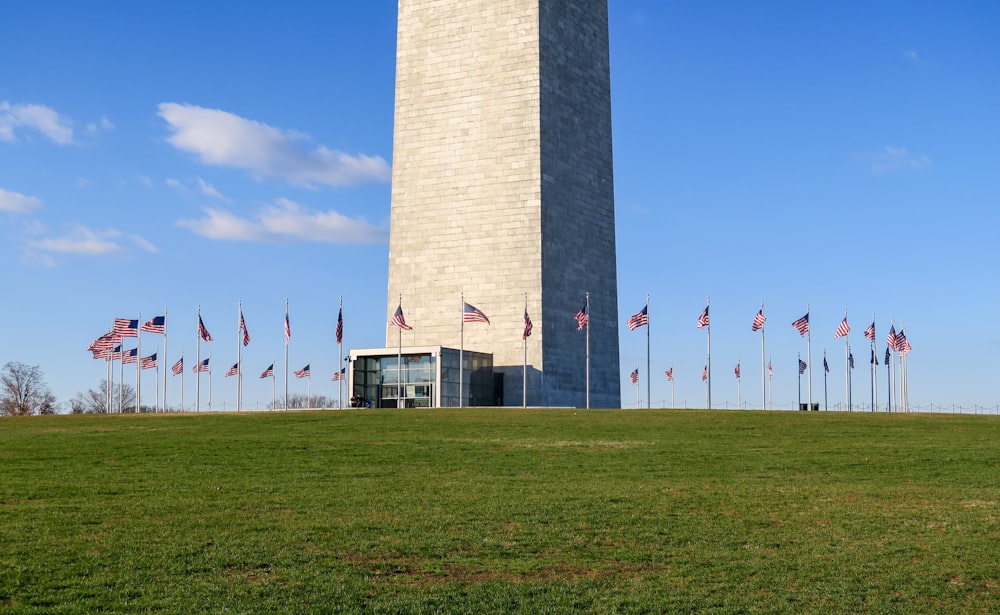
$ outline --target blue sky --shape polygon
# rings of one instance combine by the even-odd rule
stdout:
[[[847,309],[855,358],[853,400],[870,400],[869,349],[861,333],[876,315],[880,356],[891,319],[907,328],[911,403],[995,407],[1000,399],[994,380],[1000,347],[996,245],[1000,175],[1000,6],[992,2],[693,3],[610,0],[610,15],[623,405],[636,405],[628,373],[639,364],[645,404],[646,329],[629,333],[624,320],[650,300],[653,405],[671,399],[663,370],[674,365],[678,406],[704,404],[705,333],[694,324],[711,296],[713,403],[734,408],[738,393],[733,368],[742,361],[742,401],[760,405],[761,339],[749,326],[763,299],[767,352],[774,363],[774,405],[790,409],[797,399],[796,355],[807,347],[790,323],[811,308],[814,401],[823,401],[823,350],[830,363],[828,394],[831,406],[844,401],[844,343],[832,337]],[[194,362],[197,307],[215,340],[201,347],[212,359],[214,408],[236,405],[235,379],[221,376],[237,355],[237,304],[240,300],[252,341],[244,351],[244,406],[269,403],[271,382],[255,377],[274,360],[282,389],[284,305],[289,299],[292,331],[289,370],[312,364],[312,393],[336,396],[334,329],[338,300],[343,295],[346,347],[381,347],[385,337],[396,2],[382,0],[359,3],[138,3],[8,2],[0,30],[0,227],[5,301],[0,302],[0,360],[39,364],[60,403],[99,383],[106,369],[84,350],[117,316],[147,319],[169,309],[168,361]],[[143,402],[152,404],[153,371],[143,372]],[[143,335],[142,355],[162,345],[161,336]],[[169,378],[168,403],[178,403],[180,378]],[[184,402],[193,404],[194,380],[187,372]],[[879,399],[885,400],[885,368],[879,369]],[[306,383],[292,379],[289,392],[305,393]]]

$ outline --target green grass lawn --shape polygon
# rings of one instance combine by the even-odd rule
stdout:
[[[43,417],[0,419],[0,611],[17,613],[172,612],[655,613],[998,613],[1000,605],[1000,418],[984,416],[712,411],[466,410]]]

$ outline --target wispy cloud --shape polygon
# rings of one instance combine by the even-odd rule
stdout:
[[[115,128],[115,124],[105,117],[103,117],[97,122],[93,122],[86,125],[85,132],[90,135],[96,135],[102,132]]]
[[[915,62],[919,62],[920,60],[917,51],[913,50],[905,50],[902,55],[906,59]]]
[[[39,198],[25,195],[0,188],[0,212],[17,213],[23,213],[40,208],[44,205]]]
[[[138,235],[124,234],[117,229],[95,230],[83,226],[79,226],[65,236],[33,240],[28,242],[28,247],[32,249],[52,253],[87,255],[99,255],[124,252],[129,251],[129,244],[147,252],[158,252],[154,245]]]
[[[207,238],[223,240],[277,243],[295,239],[317,242],[327,242],[345,244],[385,243],[388,236],[387,229],[373,225],[361,219],[349,218],[335,211],[312,211],[288,199],[280,198],[273,204],[260,209],[251,219],[243,218],[229,211],[211,208],[204,209],[206,217],[198,219],[179,220],[179,225]]]
[[[73,142],[73,131],[70,119],[43,105],[27,104],[12,104],[7,101],[0,101],[0,141],[12,142],[17,140],[17,134],[24,129],[33,130],[39,132],[57,144],[66,145]]]
[[[215,187],[201,178],[196,179],[202,194],[228,203],[230,200],[219,192]]]
[[[870,170],[877,175],[910,170],[920,171],[928,168],[933,164],[927,156],[912,153],[905,147],[886,146],[880,151],[867,154],[861,158],[868,164]]]
[[[308,137],[300,133],[280,129],[221,110],[176,103],[163,103],[158,106],[158,115],[167,122],[172,133],[166,141],[178,149],[195,154],[202,163],[243,169],[259,176],[279,178],[296,185],[324,184],[334,186],[354,184],[370,181],[388,181],[390,175],[389,164],[380,156],[352,155],[328,149],[321,145],[307,150]]]

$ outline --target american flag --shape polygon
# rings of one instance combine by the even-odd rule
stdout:
[[[239,331],[242,332],[242,342],[244,346],[248,345],[250,341],[250,337],[247,329],[241,309],[240,308],[239,319]]]
[[[702,375],[701,378],[703,381],[706,381],[708,377],[707,366],[707,364],[703,369]]]
[[[734,369],[735,377],[740,380],[741,374],[741,370],[739,362]]]
[[[261,373],[260,378],[274,377],[274,373],[273,364],[271,364],[268,368]]]
[[[853,353],[849,353],[849,358],[848,356],[850,370],[855,368],[855,363],[853,355]]]
[[[95,351],[112,347],[121,338],[112,331],[104,334],[96,339],[88,346],[88,350]]]
[[[310,365],[308,364],[301,369],[294,372],[294,376],[300,379],[309,377],[311,374],[310,369]]]
[[[165,334],[165,316],[158,316],[152,318],[141,326],[141,331],[159,334]]]
[[[809,330],[809,313],[807,312],[804,316],[792,322],[792,326],[796,328],[800,334],[800,336],[804,336]]]
[[[92,357],[95,359],[116,360],[118,359],[112,359],[113,351],[111,347],[105,348],[97,348],[92,350]]]
[[[864,333],[864,337],[872,341],[875,341],[875,335],[876,337],[875,328],[875,322],[873,321],[871,325],[867,327]]]
[[[232,365],[225,373],[224,377],[228,377],[240,374],[239,373],[239,366],[238,362]]]
[[[400,304],[394,314],[389,324],[403,330],[412,330],[412,327],[408,325],[405,321],[402,309]]]
[[[196,373],[205,372],[210,372],[210,358],[206,358],[198,364],[193,367],[192,371]]]
[[[891,357],[891,350],[889,346],[887,346],[885,352],[884,363],[886,366],[890,365]]]
[[[824,372],[829,372],[829,366],[826,357],[824,356],[823,361]]]
[[[767,318],[763,315],[762,308],[754,318],[752,325],[752,331],[756,331],[762,329],[765,322]]]
[[[639,371],[637,367],[636,369],[632,371],[630,375],[631,381],[633,384],[637,384],[639,379]]]
[[[198,332],[200,336],[203,341],[212,341],[212,337],[203,323],[200,313],[198,319]]]
[[[807,365],[803,360],[799,359],[799,375],[801,375],[806,371]]]
[[[639,327],[648,325],[648,306],[644,306],[643,309],[628,319],[627,324],[628,328],[633,331]]]
[[[522,339],[525,339],[531,335],[533,327],[533,324],[528,314],[527,310],[525,310],[524,315],[524,329]]]
[[[773,377],[774,374],[773,373],[772,363],[769,361],[767,365],[767,369],[770,377]]]
[[[464,303],[463,312],[463,322],[483,322],[487,324],[491,324],[489,320],[483,312],[477,308],[467,303]]]
[[[700,315],[697,322],[697,328],[703,328],[710,325],[709,314],[709,306],[706,306],[702,313]]]
[[[118,345],[114,346],[111,352],[110,356],[111,360],[122,360],[122,348],[121,344]]]
[[[130,350],[123,353],[122,360],[123,364],[137,363],[138,359],[138,348],[134,348]]]
[[[153,353],[153,354],[146,357],[141,358],[139,362],[139,369],[149,369],[157,367],[157,353]]]
[[[342,307],[338,312],[337,322],[335,332],[337,345],[342,344],[343,338],[343,328]]]
[[[331,376],[331,381],[335,381],[346,380],[346,368],[342,368],[339,372],[334,373],[332,377]]]
[[[173,375],[180,375],[183,371],[183,357],[179,358],[171,368]]]
[[[887,337],[887,343],[890,348],[896,349],[897,339],[897,335],[895,330],[894,325],[891,325],[890,330]]]
[[[286,342],[290,340],[291,334],[289,316],[286,310],[284,325],[284,331]]]
[[[911,347],[906,337],[905,332],[902,328],[896,338],[896,350],[902,353],[910,352]]]
[[[132,319],[116,318],[113,325],[112,334],[121,337],[136,337],[138,334],[138,319]]]
[[[672,382],[674,380],[673,369],[674,368],[670,368],[665,371],[665,372],[668,382]]]
[[[846,316],[840,324],[835,332],[834,339],[836,339],[840,337],[848,334],[850,330]]]
[[[588,326],[589,320],[589,316],[588,312],[589,304],[585,303],[583,307],[575,314],[574,319],[578,322],[578,326],[577,330],[581,330]]]

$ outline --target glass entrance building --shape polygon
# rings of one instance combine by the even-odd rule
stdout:
[[[393,408],[401,407],[412,408],[443,407],[503,406],[503,387],[502,374],[494,374],[492,354],[434,346],[422,346],[397,349],[353,349],[349,352],[351,403],[352,407]],[[460,355],[463,364],[461,376],[459,370]]]

